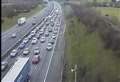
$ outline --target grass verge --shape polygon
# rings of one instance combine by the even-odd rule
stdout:
[[[104,15],[108,14],[109,16],[118,18],[119,22],[120,20],[120,8],[107,7],[96,7],[96,9],[97,11],[102,13]]]
[[[88,33],[86,28],[84,24],[77,20],[77,17],[71,17],[68,21],[66,18],[67,29],[66,27],[65,37],[66,45],[65,52],[66,66],[64,74],[64,78],[63,82],[74,82],[75,77],[73,72],[71,72],[71,68],[73,68],[75,64],[77,64],[79,68],[78,67],[77,76],[77,82],[120,82],[120,66],[119,62],[120,62],[119,58],[117,58],[111,50],[107,50],[103,48],[103,43],[97,32],[90,33],[90,34]]]

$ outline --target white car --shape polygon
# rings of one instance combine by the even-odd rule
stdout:
[[[40,47],[36,47],[34,50],[34,54],[36,55],[40,53],[39,48]]]
[[[43,43],[44,41],[45,43],[45,37],[41,37],[40,41]]]
[[[53,46],[52,48],[53,45],[50,43],[49,42],[46,49],[49,50],[47,51],[52,50]]]
[[[8,64],[8,62],[4,61],[1,63],[1,70],[3,71],[7,68]]]
[[[14,32],[11,37],[12,38],[16,38],[16,34]]]
[[[37,38],[33,38],[31,42],[32,44],[36,44],[37,42]]]
[[[57,8],[55,12],[58,13],[59,11]]]
[[[39,33],[40,35],[44,34],[44,29],[41,29]]]
[[[37,26],[36,29],[39,30],[41,28]]]
[[[29,48],[25,48],[23,52],[23,55],[28,55],[30,51],[29,52]]]
[[[26,38],[23,40],[23,43],[27,43],[29,40],[30,39]]]
[[[53,34],[52,37],[54,39],[57,37],[55,36],[57,35]]]
[[[15,48],[10,54],[11,57],[15,57],[17,54],[18,52]]]
[[[33,37],[35,35],[36,31],[32,31],[31,34]]]
[[[51,18],[53,16],[49,15],[48,18]]]
[[[31,39],[32,37],[31,33],[28,37],[28,39]]]
[[[53,23],[55,21],[52,19],[49,21]]]

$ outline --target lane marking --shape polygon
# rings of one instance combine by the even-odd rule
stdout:
[[[52,52],[52,56],[51,56],[50,60],[47,71],[45,77],[44,82],[46,82],[46,80],[50,67],[50,66],[53,56],[56,44],[58,39],[60,29],[60,27],[57,35],[57,38],[55,42],[54,47]],[[60,22],[61,24],[61,21]]]

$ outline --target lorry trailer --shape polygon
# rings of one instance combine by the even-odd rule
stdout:
[[[30,72],[31,68],[30,64],[29,57],[26,57],[24,58],[21,57],[19,58],[18,59],[15,63],[3,78],[2,81],[3,82],[27,82],[29,79]]]

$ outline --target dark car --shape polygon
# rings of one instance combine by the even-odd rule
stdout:
[[[21,43],[19,47],[19,49],[23,49],[25,47],[25,43]]]
[[[40,56],[38,55],[34,55],[32,58],[32,63],[35,64],[39,63],[40,59]]]

